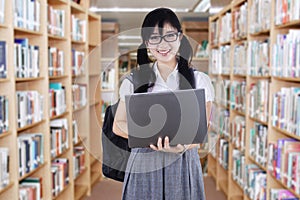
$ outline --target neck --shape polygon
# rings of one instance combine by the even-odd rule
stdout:
[[[175,68],[177,64],[177,62],[176,58],[171,61],[167,62],[161,62],[157,61],[157,66],[160,73],[163,79],[166,81],[167,78],[170,74]]]

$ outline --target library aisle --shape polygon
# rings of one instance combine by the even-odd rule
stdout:
[[[95,185],[92,191],[91,196],[84,199],[85,200],[119,200],[121,199],[122,189],[122,183],[109,179],[103,179],[103,180]],[[206,198],[206,200],[226,200],[226,196],[222,193],[224,192],[218,191],[216,190],[216,186],[214,181],[213,178],[206,176],[204,179]]]

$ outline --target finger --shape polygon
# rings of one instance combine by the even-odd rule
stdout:
[[[166,149],[170,149],[169,138],[170,137],[166,136],[164,142],[164,148]]]
[[[158,139],[157,146],[158,150],[162,150],[162,138],[160,136]]]
[[[153,146],[151,143],[150,148],[156,151],[158,151],[158,149],[154,144]]]

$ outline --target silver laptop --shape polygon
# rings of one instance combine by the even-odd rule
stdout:
[[[131,95],[126,95],[125,98],[126,110],[128,129],[128,137],[129,147],[133,148],[138,147],[148,147],[152,144],[156,145],[157,143],[158,137],[164,138],[168,136],[170,140],[170,145],[204,143],[207,139],[207,127],[205,95],[205,89],[190,89],[188,90],[180,90],[163,92],[141,93],[135,93]]]

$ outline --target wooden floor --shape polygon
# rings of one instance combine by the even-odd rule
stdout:
[[[121,200],[122,187],[122,183],[108,179],[103,179],[99,182],[93,187],[92,194],[90,197],[86,197],[85,200]],[[206,200],[224,200],[227,198],[226,197],[221,191],[217,191],[214,179],[211,177],[204,177],[205,190],[206,194]]]

